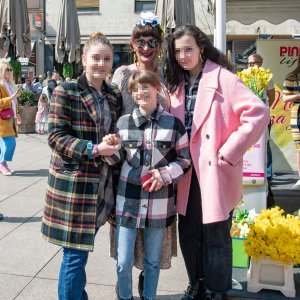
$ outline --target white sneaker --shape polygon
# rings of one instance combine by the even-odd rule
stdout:
[[[11,174],[15,173],[15,171],[10,169],[9,168],[6,161],[4,162],[3,163],[4,167],[6,168],[8,172],[13,173]]]
[[[290,188],[293,190],[300,190],[300,179]]]
[[[8,170],[7,169],[5,166],[6,165],[0,164],[0,171],[3,175],[8,176],[12,176],[12,173]]]

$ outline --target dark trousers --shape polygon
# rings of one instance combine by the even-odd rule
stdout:
[[[187,211],[185,216],[179,215],[179,240],[181,249],[184,259],[189,279],[191,285],[195,286],[199,279],[205,283],[199,288],[202,289],[205,285],[211,292],[224,293],[231,289],[232,283],[232,243],[230,233],[232,214],[228,220],[207,224],[202,224],[201,194],[196,174],[193,168]]]

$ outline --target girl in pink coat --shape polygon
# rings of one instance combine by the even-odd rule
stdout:
[[[39,98],[38,105],[38,110],[36,116],[36,133],[43,134],[44,134],[44,130],[46,122],[47,122],[49,110],[48,98],[45,94],[41,94]]]
[[[186,174],[178,185],[177,196],[177,210],[179,214],[179,239],[189,279],[189,285],[182,300],[207,299],[207,289],[209,290],[211,299],[227,299],[227,291],[231,289],[232,275],[232,251],[230,231],[231,225],[232,211],[242,198],[242,179],[243,155],[251,145],[255,143],[264,132],[269,121],[269,114],[268,109],[262,101],[248,89],[232,71],[232,66],[224,54],[218,51],[211,43],[207,36],[196,26],[187,25],[177,28],[169,38],[165,72],[165,76],[171,95],[171,113],[180,119],[185,126],[189,136],[191,154],[193,165],[192,170]]]

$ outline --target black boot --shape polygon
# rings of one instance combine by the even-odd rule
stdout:
[[[225,293],[212,293],[209,295],[211,296],[206,299],[213,300],[229,300],[229,298],[227,294]]]
[[[204,278],[200,279],[199,279],[194,286],[190,285],[190,283],[188,287],[186,292],[185,290],[185,294],[184,296],[181,300],[207,300],[206,293],[207,290],[205,286]]]
[[[184,297],[180,300],[198,300],[198,290],[195,286],[189,285],[188,286],[188,287],[184,294]]]

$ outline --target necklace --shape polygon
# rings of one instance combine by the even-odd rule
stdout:
[[[157,64],[153,70],[148,70],[154,73],[156,72],[158,67],[157,68]],[[141,71],[139,67],[138,62],[135,63],[135,64],[138,71]]]

